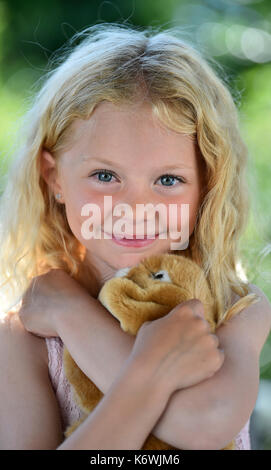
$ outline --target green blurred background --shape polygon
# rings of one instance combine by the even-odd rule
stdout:
[[[113,0],[109,1],[89,0],[49,0],[45,2],[12,0],[8,1],[0,0],[0,163],[2,176],[6,171],[15,144],[14,136],[22,116],[37,86],[37,81],[47,69],[50,57],[76,32],[97,23],[114,22],[163,28],[181,27],[185,38],[192,42],[224,69],[228,83],[240,112],[241,131],[249,150],[248,178],[251,195],[251,216],[241,243],[244,268],[249,281],[259,286],[271,301],[271,250],[271,215],[270,207],[271,193],[271,41],[271,0],[207,0],[203,1],[169,0]],[[260,385],[258,398],[251,422],[252,449],[271,449],[271,336],[270,334],[260,356]]]

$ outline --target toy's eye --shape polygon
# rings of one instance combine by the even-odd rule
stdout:
[[[157,273],[159,274],[154,274],[154,276],[152,276],[156,279],[160,279],[163,278],[163,273]]]
[[[166,270],[162,270],[155,273],[151,272],[153,279],[155,279],[160,280],[164,282],[171,282],[170,276]]]

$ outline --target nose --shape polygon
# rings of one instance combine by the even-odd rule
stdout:
[[[149,185],[141,180],[138,180],[130,184],[123,198],[123,199],[127,205],[128,204],[135,209],[137,204],[145,204],[154,202],[157,198],[153,192],[150,188]]]
[[[158,233],[159,229],[159,219],[161,219],[160,223],[164,227],[167,222],[166,215],[166,207],[160,216],[158,209],[156,211],[156,206],[162,202],[157,194],[152,191],[146,183],[139,183],[138,185],[133,183],[127,190],[125,194],[122,193],[121,199],[115,200],[113,209],[114,217],[120,217],[123,222],[129,226],[129,230],[136,234],[136,227],[139,233],[146,233],[148,227]],[[115,207],[119,207],[118,214],[114,211]],[[123,211],[120,210],[123,203]],[[165,231],[160,229],[160,232]]]
[[[120,205],[122,204],[127,207],[128,207],[132,210],[134,214],[142,207],[150,203],[154,205],[156,204],[153,192],[151,192],[149,187],[147,187],[147,184],[137,180],[137,182],[134,181],[131,185],[130,183],[125,193],[122,193],[121,198],[116,200],[116,205]]]

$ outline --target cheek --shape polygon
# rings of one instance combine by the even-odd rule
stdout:
[[[70,200],[66,200],[65,209],[66,207],[66,214],[69,225],[71,230],[75,236],[76,238],[81,240],[81,210],[82,204],[81,204],[79,199],[74,200],[74,199]]]
[[[89,232],[93,233],[93,223],[96,226],[103,226],[104,211],[103,204],[103,196],[94,197],[87,192],[81,191],[74,191],[65,199],[66,203],[66,213],[68,222],[72,232],[78,240],[82,243],[89,241],[83,235],[81,231],[82,226]],[[87,224],[86,226],[86,221],[90,220]]]
[[[199,207],[201,201],[200,200],[200,194],[199,190],[198,190],[193,193],[193,194],[190,201],[189,212],[189,236],[191,235],[194,229],[196,223]]]
[[[199,192],[196,187],[196,189],[191,187],[191,190],[187,192],[176,200],[170,203],[176,205],[176,209],[174,208],[173,214],[175,215],[177,212],[177,230],[180,231],[189,223],[189,237],[192,233],[197,219],[197,217],[199,206],[200,199],[199,198]],[[184,204],[188,205],[188,208],[182,207],[183,203]],[[168,224],[170,221],[170,217],[168,217]],[[168,208],[168,214],[169,212],[169,206]],[[174,218],[176,221],[176,216]]]

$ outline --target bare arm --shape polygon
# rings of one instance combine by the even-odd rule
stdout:
[[[44,360],[43,350],[45,341],[29,333],[25,330],[16,316],[13,315],[0,322],[0,368],[1,372],[0,381],[0,450],[15,450],[54,449],[63,441],[59,408],[48,375],[48,367]]]
[[[55,323],[57,331],[59,335],[74,359],[87,376],[91,379],[104,394],[108,392],[114,380],[120,373],[124,363],[131,353],[135,341],[135,337],[126,333],[121,329],[118,321],[95,299],[90,297],[82,299],[81,308],[75,311],[66,307],[65,312],[58,314]],[[208,433],[202,433],[202,425],[207,422],[210,409],[208,400],[202,397],[199,390],[196,401],[182,400],[178,402],[170,398],[164,411],[159,420],[159,425],[151,431],[155,436],[173,446],[182,449],[213,449],[213,442],[209,437]],[[174,397],[182,391],[173,394]],[[191,428],[191,433],[186,431]]]
[[[55,395],[52,389],[44,356],[44,351],[46,347],[44,340],[28,333],[21,324],[17,316],[13,315],[0,324],[0,363],[1,369],[0,392],[0,448],[4,450],[17,450],[58,449],[62,450],[93,449],[140,449],[166,405],[168,400],[167,390],[162,390],[157,387],[154,379],[147,370],[143,370],[138,374],[136,363],[129,360],[125,362],[121,372],[92,414],[63,442],[59,410]]]
[[[71,450],[84,449],[109,450],[116,449],[129,450],[141,449],[146,439],[165,408],[169,397],[158,388],[154,381],[142,370],[140,375],[137,368],[127,360],[121,372],[114,381],[110,388],[94,410],[87,418],[58,448],[58,450]]]
[[[271,310],[268,300],[263,298],[262,302],[247,308],[227,324],[219,328],[216,333],[220,340],[220,346],[224,348],[225,360],[220,370],[212,377],[192,387],[177,391],[171,396],[164,412],[152,430],[153,434],[160,439],[180,449],[219,449],[225,446],[241,429],[248,419],[255,405],[258,391],[258,356],[270,329]],[[119,323],[103,306],[94,299],[82,303],[80,311],[74,312],[65,312],[65,316],[59,315],[57,324],[59,334],[71,353],[82,369],[94,382],[103,393],[107,392],[115,378],[119,374],[124,362],[131,352],[136,338],[122,331]],[[260,290],[253,286],[255,292],[259,294]],[[253,332],[253,343],[246,340],[252,337]]]

